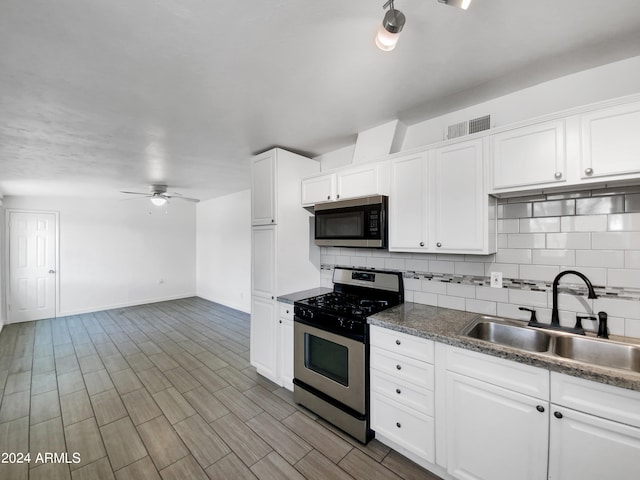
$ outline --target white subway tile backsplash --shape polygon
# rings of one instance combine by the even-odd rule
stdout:
[[[467,298],[465,303],[466,311],[471,312],[487,315],[496,315],[497,311],[497,307],[496,302],[486,301]]]
[[[497,302],[501,302],[506,303],[509,299],[508,289],[504,288],[497,288],[485,287],[478,286],[476,289],[476,299]]]
[[[425,272],[423,273],[429,272],[428,268],[428,260],[424,260],[412,258],[413,259],[405,259],[405,267],[408,271],[421,272]]]
[[[471,298],[475,298],[475,286],[462,284],[448,283],[446,293],[451,296]]]
[[[433,280],[423,279],[421,283],[420,290],[430,293],[439,294],[447,294],[447,283]]]
[[[499,250],[503,249],[508,247],[508,234],[497,234],[497,246]]]
[[[640,320],[640,302],[632,300],[619,299],[608,297],[600,297],[594,300],[594,311],[606,311],[610,316],[619,317],[637,320]]]
[[[350,256],[342,255],[338,255],[336,256],[335,257],[335,264],[345,266],[350,266],[354,264],[352,261]],[[366,265],[366,262],[363,264]]]
[[[388,270],[396,270],[403,271],[406,269],[405,264],[406,260],[404,258],[400,258],[390,257],[392,258],[388,258],[384,259],[384,268]]]
[[[434,273],[441,273],[454,274],[454,261],[445,261],[433,260],[429,262],[429,272]]]
[[[608,286],[617,287],[640,288],[640,269],[608,269]],[[640,301],[638,307],[640,310]]]
[[[529,264],[532,262],[532,249],[500,249],[496,254],[496,263],[506,263]]]
[[[407,277],[403,278],[404,287],[405,291],[408,290],[421,290],[421,285],[422,281],[421,279],[411,278],[405,278]]]
[[[545,234],[537,233],[532,233],[528,234],[508,234],[508,238],[507,242],[508,248],[545,248],[546,243],[545,240]]]
[[[586,296],[575,293],[558,293],[558,307],[560,310],[564,310],[586,314],[592,314],[593,310],[593,300]],[[552,292],[548,292],[548,305],[552,307],[553,305],[553,297]]]
[[[611,335],[616,335],[623,336],[628,335],[626,332],[626,323],[624,318],[615,317],[609,316],[608,319],[608,333]]]
[[[540,281],[551,282],[560,271],[560,269],[558,266],[536,265],[520,265],[520,275],[521,279],[528,280],[533,280]]]
[[[608,216],[608,231],[640,231],[640,213],[625,213],[623,214],[613,214]]]
[[[337,257],[334,255],[323,255],[322,258],[322,263],[325,264],[333,265],[337,264]]]
[[[535,233],[560,232],[560,217],[549,217],[547,218],[530,218],[520,219],[519,229],[520,233]]]
[[[611,268],[623,268],[625,260],[624,251],[616,250],[575,250],[575,265],[579,266]]]
[[[362,257],[363,260],[367,259],[366,260],[366,265],[368,268],[383,269],[385,268],[385,258],[377,257]]]
[[[343,255],[357,256],[368,257],[368,256],[372,256],[375,251],[376,253],[376,250],[361,248],[349,249],[343,248]]]
[[[492,263],[487,263],[485,266],[485,276],[489,278],[491,272],[503,272],[503,278],[510,278],[515,279],[520,278],[519,273],[519,264]]]
[[[520,219],[502,219],[497,221],[497,233],[520,233],[519,227],[520,223]]]
[[[640,338],[640,320],[626,318],[628,319],[624,319],[624,327],[625,335],[631,337]]]
[[[455,297],[443,295],[438,295],[438,307],[455,309],[465,311],[465,298],[461,297]]]
[[[547,235],[547,244],[546,248],[551,249],[591,249],[591,233],[551,233]]]
[[[414,302],[427,305],[438,306],[438,295],[433,293],[423,292],[417,291],[413,293],[414,297]]]
[[[414,295],[415,292],[413,290],[409,290],[405,289],[404,296],[405,303],[406,302],[415,302]]]
[[[484,276],[484,263],[480,263],[464,261],[455,261],[454,264],[454,274],[459,275]]]
[[[596,232],[592,234],[592,249],[617,249],[628,250],[637,249],[640,244],[640,232]]]
[[[509,289],[509,303],[524,306],[547,307],[547,296],[546,292],[526,290]]]
[[[640,250],[629,250],[625,252],[625,259],[624,268],[633,268],[640,269]]]
[[[458,261],[461,259],[460,255],[450,254],[437,254],[437,256],[436,260],[443,261],[449,261],[453,262]]]
[[[561,232],[588,232],[607,231],[607,215],[585,215],[583,216],[570,216],[562,217],[561,222]]]
[[[607,285],[607,269],[602,268],[575,266],[561,266],[560,271],[569,270],[575,270],[585,275],[591,282],[593,286],[603,286]],[[564,277],[561,283],[569,283],[577,285],[583,285],[583,283],[578,277]]]
[[[533,256],[532,259],[532,264],[543,265],[575,265],[575,250],[565,250],[561,249],[553,250],[537,249],[532,251]]]

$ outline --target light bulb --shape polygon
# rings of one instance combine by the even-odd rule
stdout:
[[[387,30],[384,25],[380,25],[376,35],[375,40],[376,45],[380,50],[385,51],[390,51],[394,49],[399,37],[399,33],[392,33]]]
[[[167,203],[167,199],[163,197],[159,196],[154,196],[150,199],[152,203],[152,204],[156,206],[162,206],[166,204]]]

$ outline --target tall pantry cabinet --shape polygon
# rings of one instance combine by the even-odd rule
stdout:
[[[293,343],[291,325],[282,325],[277,302],[277,296],[320,286],[320,249],[314,244],[313,227],[313,216],[300,206],[300,178],[319,172],[319,162],[276,148],[253,157],[251,165],[252,219],[252,290],[250,346],[250,361],[260,374],[279,384],[283,385],[283,358],[278,353]]]

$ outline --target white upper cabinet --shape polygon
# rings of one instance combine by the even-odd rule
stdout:
[[[362,166],[346,168],[337,172],[316,175],[302,179],[302,185],[301,202],[303,206],[310,206],[316,203],[360,197],[371,195],[389,195],[389,162],[367,164]]]
[[[257,295],[273,299],[276,288],[276,281],[275,277],[276,269],[276,231],[275,226],[261,226],[252,229],[252,295]]]
[[[582,180],[596,179],[600,181],[607,179],[622,179],[632,177],[637,177],[640,172],[640,101],[603,109],[581,115],[582,160],[579,175]]]
[[[302,190],[301,193],[302,204],[306,206],[328,201],[335,200],[336,192],[336,178],[335,174],[327,174],[310,177],[302,180],[301,185]]]
[[[567,179],[565,137],[565,121],[561,119],[517,128],[490,136],[491,142],[491,177],[490,193],[523,190],[529,187],[559,186],[565,183]]]
[[[432,204],[434,224],[433,231],[435,235],[431,249],[453,253],[462,252],[490,253],[495,250],[495,240],[491,240],[488,234],[490,205],[494,202],[487,196],[484,179],[483,140],[479,139],[434,149],[433,172],[431,176],[431,189],[434,193]]]
[[[251,165],[252,170],[251,175],[252,203],[252,225],[260,225],[273,224],[277,223],[276,196],[276,155],[272,150],[254,158]]]
[[[389,251],[485,254],[494,252],[496,247],[495,212],[495,199],[487,195],[484,169],[483,140],[478,139],[452,144],[425,152],[393,159],[391,167],[391,191],[389,203]]]
[[[396,158],[391,162],[391,194],[389,200],[389,251],[427,251],[429,242],[429,230],[427,214],[429,209],[427,152]]]

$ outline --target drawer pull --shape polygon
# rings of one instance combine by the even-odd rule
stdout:
[[[402,366],[401,368],[401,365],[397,364],[396,367],[397,370],[401,370]]]
[[[289,310],[286,310],[286,314],[289,314]]]
[[[396,389],[396,393],[399,394],[401,394],[401,390],[400,389]]]
[[[546,410],[545,409],[542,405],[537,405],[539,406],[536,406],[537,411],[541,413],[542,413]]]
[[[556,411],[555,413],[554,411],[554,416],[559,419],[563,418],[563,414],[560,412]]]
[[[585,169],[585,174],[589,176],[591,176],[593,173],[593,169],[589,167]]]
[[[395,341],[396,345],[401,345],[401,341],[398,339]]]
[[[560,179],[562,178],[562,172],[557,172],[554,174],[554,178],[559,180]]]
[[[397,428],[401,428],[401,424],[398,422],[396,422],[396,426]]]

